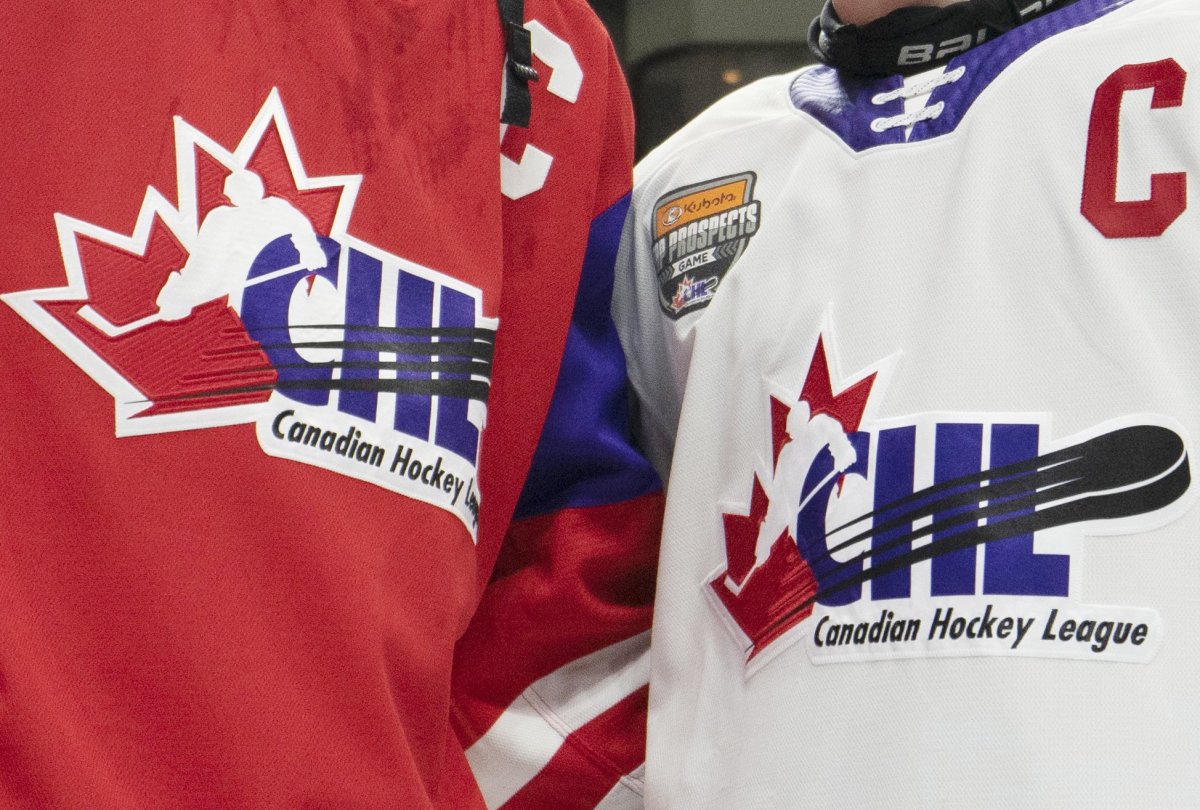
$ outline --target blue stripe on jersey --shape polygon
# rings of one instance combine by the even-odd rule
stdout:
[[[556,389],[515,516],[518,520],[566,508],[608,505],[661,490],[661,485],[649,462],[633,447],[630,428],[629,394],[625,360],[610,313],[615,256],[629,202],[628,194],[596,218],[592,226]]]
[[[930,139],[954,131],[979,94],[1006,68],[1036,45],[1055,35],[1091,22],[1134,1],[1130,0],[1078,0],[1073,4],[1024,24],[951,60],[945,71],[965,66],[967,71],[963,80],[936,88],[926,104],[947,103],[944,112],[939,118],[917,122],[907,140],[911,143]],[[870,126],[873,119],[903,114],[905,104],[900,98],[880,106],[870,101],[874,95],[898,89],[904,83],[899,75],[877,78],[860,78],[840,75],[830,67],[820,66],[800,73],[791,85],[790,94],[794,106],[812,116],[857,152],[887,144],[906,142],[904,127],[875,132]]]

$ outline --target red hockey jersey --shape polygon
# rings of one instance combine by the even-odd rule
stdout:
[[[592,325],[579,312],[606,311],[612,252],[629,180],[629,103],[603,30],[581,1],[527,3],[539,71],[530,129],[508,128],[503,159],[496,150],[505,41],[494,7],[463,3],[216,3],[178,9],[140,0],[19,9],[10,18],[0,93],[6,104],[1,132],[0,285],[4,411],[0,556],[0,806],[118,808],[483,807],[450,719],[455,647],[482,601],[503,628],[547,598],[584,619],[526,649],[548,669],[645,630],[647,589],[613,549],[653,537],[658,482],[625,441],[622,358],[604,318]],[[473,718],[474,694],[524,690],[539,674],[532,667],[463,674],[458,718]],[[503,544],[508,572],[550,566],[561,582],[497,599],[483,594]],[[587,380],[589,410],[570,409],[570,391],[554,393],[560,363],[564,380]],[[529,473],[544,423],[577,438],[576,453],[547,438]],[[505,539],[523,489],[521,542]],[[594,559],[620,586],[579,574]],[[570,544],[561,541],[562,521],[574,521]],[[467,650],[462,668],[484,665]],[[576,352],[580,339],[602,350]]]

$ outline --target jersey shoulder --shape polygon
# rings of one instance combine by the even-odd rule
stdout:
[[[726,138],[796,114],[788,99],[788,89],[801,69],[787,74],[773,75],[756,81],[723,97],[693,119],[647,155],[638,165],[635,171],[635,184],[640,185],[651,181],[652,177],[670,165],[691,160],[703,161],[705,155],[717,149]]]

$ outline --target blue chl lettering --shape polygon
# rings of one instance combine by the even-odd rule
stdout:
[[[468,399],[464,397],[440,397],[438,403],[437,435],[435,442],[474,463],[478,443],[478,428],[468,421]],[[473,299],[463,293],[444,287],[442,291],[440,317],[440,326],[449,328],[474,326],[475,321],[475,304]],[[448,372],[441,376],[450,379],[470,380],[470,374]],[[450,345],[470,343],[470,339],[449,338],[444,341]],[[455,354],[450,350],[446,356],[464,361],[469,359],[469,355]]]
[[[976,476],[986,469],[994,469],[1035,459],[1039,453],[1040,426],[1027,424],[997,424],[989,427],[978,423],[947,423],[934,426],[933,486],[914,495],[918,427],[904,426],[879,431],[875,443],[870,569],[885,569],[891,560],[894,568],[869,577],[872,601],[913,597],[910,559],[914,544],[914,522],[910,515],[928,515],[937,529],[923,542],[951,544],[957,534],[993,525],[1003,534],[1002,523],[1032,512],[1032,505],[1003,509],[1004,502],[1022,495],[987,499],[985,480],[951,485],[953,481]],[[1070,556],[1033,553],[1034,534],[1028,532],[942,552],[930,558],[930,596],[1005,595],[1068,596]],[[820,584],[822,606],[843,606],[862,599],[862,584],[840,585],[861,576],[867,568],[862,559],[840,564],[829,556],[825,516],[836,479],[820,484],[833,470],[832,456],[825,450],[817,457],[806,480],[806,490],[820,485],[798,514],[798,547]],[[871,434],[857,433],[850,437],[858,457],[848,473],[867,476]],[[977,585],[978,555],[983,554],[982,583]],[[937,502],[953,499],[959,503],[937,511]]]
[[[984,552],[984,592],[988,594],[1062,596],[1068,595],[1070,557],[1066,555],[1033,553],[1033,533],[1027,533],[987,543]],[[994,468],[1035,458],[1038,453],[1038,427],[1034,425],[993,425],[992,432],[990,466]],[[1031,506],[1007,513],[1006,518],[1034,511]]]
[[[936,429],[934,471],[935,484],[941,484],[980,472],[982,465],[983,426],[979,424],[939,424]],[[974,595],[976,591],[977,550],[975,545],[935,557],[931,561],[931,591],[933,596]],[[933,519],[935,525],[953,522],[953,517],[974,510],[976,502],[934,514]],[[936,544],[967,528],[959,523],[933,533],[932,540]],[[972,484],[972,488],[979,489],[979,484]]]
[[[807,497],[808,501],[799,514],[797,524],[799,551],[809,564],[824,594],[818,600],[820,604],[833,607],[847,605],[859,600],[862,595],[862,584],[844,585],[844,583],[863,571],[864,563],[859,558],[842,564],[830,556],[826,532],[826,516],[829,501],[837,484],[836,476],[814,491],[814,487],[834,471],[834,460],[827,447],[817,456],[804,484],[801,502]],[[870,434],[859,432],[847,436],[856,453],[856,461],[844,473],[866,477],[870,459]]]
[[[298,283],[311,274],[318,275],[336,286],[339,244],[331,239],[319,237],[319,241],[329,260],[324,268],[305,274],[287,274],[257,283],[256,278],[295,265],[300,257],[289,236],[284,235],[274,240],[261,251],[252,264],[243,294],[240,316],[249,334],[261,344],[279,376],[280,381],[286,383],[310,382],[317,383],[311,387],[289,385],[281,391],[288,398],[307,405],[322,406],[328,404],[331,395],[327,384],[333,377],[333,367],[308,363],[293,349],[288,327],[289,308],[292,294]]]
[[[312,340],[341,350],[341,363],[308,363],[293,347],[289,327],[289,309],[293,290],[311,274],[316,274],[338,287],[339,243],[319,237],[329,261],[325,267],[311,273],[288,273],[256,284],[253,279],[295,265],[300,258],[288,235],[271,242],[253,262],[243,297],[241,317],[252,337],[262,345],[280,377],[279,395],[309,406],[329,406],[333,389],[338,390],[337,410],[370,423],[379,421],[380,386],[365,385],[361,382],[394,378],[422,382],[471,379],[469,372],[454,370],[434,371],[436,361],[457,361],[461,368],[469,364],[470,353],[455,353],[455,348],[470,347],[474,339],[465,330],[476,327],[477,298],[406,270],[398,270],[394,327],[381,325],[380,305],[386,275],[382,261],[352,248],[346,253],[344,281],[345,318],[342,333],[332,328],[326,337],[314,329]],[[432,443],[476,463],[479,429],[468,419],[470,398],[452,392],[437,395],[424,385],[421,392],[393,392],[396,402],[393,428],[399,432]],[[440,329],[463,330],[458,333],[439,333]]]
[[[432,281],[403,271],[400,275],[395,315],[397,324],[403,324],[411,328],[430,329],[433,323],[435,285]],[[427,439],[430,432],[432,416],[432,396],[418,393],[397,393],[394,426],[396,430],[406,434]],[[397,379],[428,379],[429,373],[401,368],[397,373]],[[416,363],[429,360],[429,355],[420,353],[406,354],[402,352],[396,358],[402,362]],[[421,341],[411,338],[416,346],[421,345]]]
[[[916,428],[910,426],[880,432],[875,493],[876,508],[913,495]],[[872,568],[882,567],[888,560],[911,551],[912,522],[908,522],[875,532],[872,539]],[[910,568],[903,566],[873,579],[871,591],[873,600],[907,598],[911,595]],[[886,511],[875,517],[876,525],[889,523],[894,516]]]
[[[345,348],[343,352],[344,367],[341,378],[348,381],[379,378],[380,347],[389,341],[373,329],[380,321],[380,301],[382,285],[382,262],[352,249],[348,258],[345,316]],[[378,393],[368,390],[359,390],[349,387],[341,391],[338,400],[338,411],[375,423],[378,407]]]

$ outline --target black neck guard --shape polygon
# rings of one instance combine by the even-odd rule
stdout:
[[[810,26],[808,37],[809,48],[819,61],[849,73],[862,76],[909,75],[947,63],[952,57],[993,38],[1031,19],[1070,4],[1073,0],[966,0],[943,8],[920,6],[902,8],[868,24],[860,26],[841,23],[833,8],[833,0],[826,0],[823,10]]]

